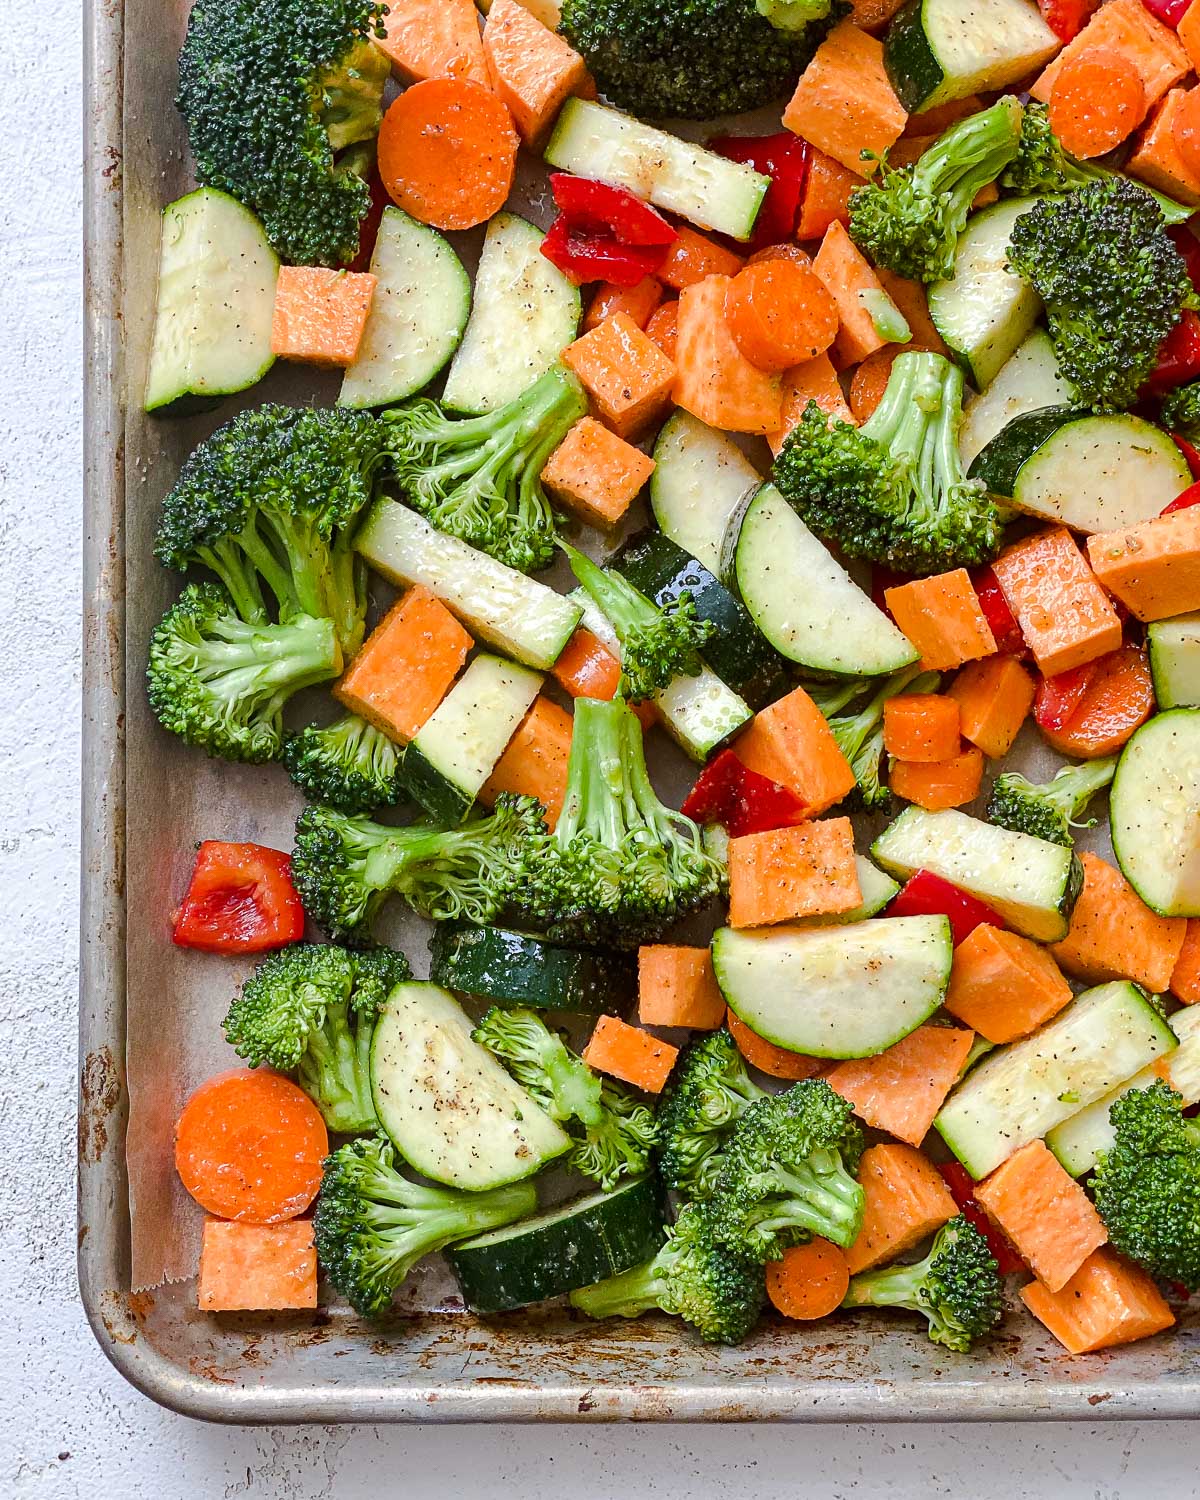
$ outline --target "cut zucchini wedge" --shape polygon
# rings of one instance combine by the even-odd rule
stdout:
[[[905,109],[911,114],[977,93],[998,91],[1028,76],[1053,57],[1062,45],[1030,0],[908,0],[891,22],[885,42],[885,63],[891,83]]]
[[[1200,611],[1190,614],[1151,623],[1147,628],[1149,659],[1158,707],[1163,710],[1179,707],[1200,707]]]
[[[1028,413],[1050,407],[1071,406],[1074,400],[1073,389],[1060,371],[1051,339],[1044,329],[1035,329],[996,374],[985,392],[967,401],[959,437],[959,450],[962,461],[969,468],[994,439],[1012,422]]]
[[[588,1015],[626,1014],[637,992],[636,962],[631,955],[574,950],[511,930],[445,923],[437,925],[431,943],[430,980],[445,987],[507,1007],[523,1007]]]
[[[689,413],[678,409],[662,427],[652,452],[656,467],[650,483],[650,504],[660,530],[682,550],[702,563],[715,576],[723,579],[722,552],[727,523],[743,497],[762,483],[760,474],[730,436],[710,428]]]
[[[1147,906],[1160,915],[1170,917],[1200,917],[1200,709],[1178,708],[1155,716],[1135,732],[1123,750],[1110,792],[1110,815],[1113,849],[1121,870]]]

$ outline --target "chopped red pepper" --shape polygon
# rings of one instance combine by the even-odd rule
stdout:
[[[565,215],[559,215],[542,241],[541,253],[576,285],[592,281],[606,281],[621,287],[632,287],[659,269],[666,258],[666,247],[624,245],[610,235],[592,233],[573,228]]]
[[[1200,315],[1191,309],[1185,309],[1177,322],[1160,347],[1156,367],[1142,388],[1142,395],[1150,396],[1164,393],[1200,377]]]
[[[1093,661],[1051,677],[1042,677],[1035,696],[1034,711],[1035,722],[1043,729],[1053,732],[1063,731],[1080,706],[1097,672],[1098,662]]]
[[[974,1181],[961,1163],[955,1161],[938,1164],[938,1168],[960,1212],[982,1235],[996,1261],[1001,1276],[1026,1272],[1028,1268],[1002,1231],[997,1227],[974,1197]]]
[[[972,572],[971,578],[982,612],[994,636],[999,652],[1016,656],[1029,656],[1029,651],[1022,632],[993,569],[989,565]]]
[[[704,768],[682,807],[683,813],[697,822],[717,822],[723,824],[731,836],[739,837],[791,826],[804,821],[808,815],[807,807],[794,792],[745,766],[732,750],[724,750]]]
[[[234,954],[261,952],[301,940],[306,915],[292,882],[288,854],[253,843],[236,844],[209,840],[200,844],[188,890],[174,918],[173,943],[210,952]]]
[[[1063,44],[1071,41],[1083,27],[1094,8],[1093,0],[1038,0],[1043,19]]]
[[[1186,439],[1177,433],[1170,433],[1171,437],[1184,456],[1188,464],[1193,480],[1200,480],[1200,451]]]
[[[550,185],[557,207],[573,228],[594,233],[607,233],[624,245],[667,247],[678,237],[676,229],[651,206],[625,188],[586,178],[556,172],[550,174]]]
[[[1160,515],[1165,515],[1200,505],[1200,483],[1193,483],[1163,509]]]
[[[770,178],[771,182],[761,204],[749,245],[751,250],[791,240],[794,233],[811,160],[809,144],[788,130],[769,136],[721,136],[710,139],[707,143],[709,149],[731,161],[747,164]]]
[[[354,259],[345,269],[352,272],[368,272],[383,215],[384,209],[392,203],[391,197],[383,183],[377,169],[373,167],[367,180],[370,192],[370,201],[368,209],[360,224],[359,249]]]
[[[1156,18],[1172,29],[1176,29],[1191,6],[1193,0],[1142,0],[1143,6]]]
[[[997,913],[967,892],[929,871],[921,869],[912,876],[888,906],[888,915],[894,917],[940,914],[949,917],[953,943],[956,947],[980,925],[987,924],[1002,928],[1007,925]]]
[[[1200,242],[1187,224],[1168,226],[1167,233],[1184,261],[1194,288],[1200,291]]]
[[[911,575],[903,574],[880,564],[871,564],[870,591],[872,600],[878,608],[891,618],[891,613],[887,606],[886,599],[886,590],[903,585],[911,581]]]

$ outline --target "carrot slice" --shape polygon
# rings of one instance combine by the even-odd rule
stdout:
[[[787,260],[801,266],[811,268],[813,258],[800,245],[790,242],[767,245],[756,251],[746,261],[747,267],[773,260]]]
[[[845,1255],[839,1247],[819,1236],[805,1244],[789,1248],[780,1259],[769,1264],[766,1273],[766,1290],[771,1303],[782,1315],[793,1320],[810,1321],[828,1316],[840,1306],[849,1285],[850,1275]]]
[[[1093,48],[1066,59],[1054,79],[1048,105],[1049,124],[1067,152],[1082,159],[1105,154],[1124,141],[1141,122],[1147,111],[1146,91],[1138,67],[1123,54],[1111,48]]]
[[[202,1207],[214,1215],[239,1222],[269,1224],[291,1219],[309,1207],[321,1183],[323,1157],[328,1153],[328,1134],[322,1117],[307,1095],[287,1078],[270,1072],[238,1069],[209,1078],[191,1095],[177,1121],[175,1137],[175,1164],[183,1185]]]
[[[758,368],[778,373],[815,357],[829,348],[837,333],[839,322],[837,307],[822,281],[808,268],[788,259],[774,258],[745,268],[733,278],[726,289],[725,315],[734,339],[743,355]]]
[[[677,350],[678,312],[678,300],[670,300],[659,306],[648,320],[645,329],[647,335],[674,364]]]
[[[1127,742],[1137,728],[1149,718],[1155,707],[1153,684],[1144,651],[1139,647],[1123,646],[1094,663],[1096,668],[1084,691],[1081,702],[1061,729],[1042,728],[1041,732],[1054,749],[1068,757],[1097,758],[1113,754]]]
[[[508,109],[490,89],[466,78],[434,78],[415,84],[400,95],[385,113],[378,137],[378,169],[392,200],[421,222],[443,230],[464,230],[484,222],[502,208],[512,185],[519,139]]]
[[[750,1065],[771,1077],[792,1081],[798,1081],[815,1076],[825,1067],[822,1060],[776,1046],[755,1033],[738,1018],[732,1010],[727,1010],[726,1023],[740,1053]]]
[[[895,359],[910,346],[890,345],[877,350],[856,366],[851,380],[849,394],[850,408],[856,423],[860,424],[868,420],[882,400],[888,384]]]

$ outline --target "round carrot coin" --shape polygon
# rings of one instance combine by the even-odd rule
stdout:
[[[796,243],[788,242],[764,246],[752,254],[746,262],[747,267],[771,260],[787,260],[811,269],[812,257]]]
[[[1093,48],[1067,60],[1056,75],[1048,104],[1048,121],[1066,152],[1083,160],[1104,154],[1123,142],[1140,124],[1146,113],[1145,87],[1138,68],[1122,54],[1111,49]]]
[[[1057,730],[1042,728],[1042,734],[1052,747],[1064,755],[1077,758],[1098,758],[1115,753],[1153,713],[1156,701],[1151,676],[1144,651],[1138,647],[1123,646],[1100,659],[1081,701],[1063,727]]]
[[[196,1089],[185,1105],[176,1125],[175,1166],[186,1189],[205,1210],[224,1219],[268,1225],[293,1218],[307,1209],[320,1187],[323,1160],[328,1152],[328,1132],[319,1112],[301,1088],[279,1074],[240,1068],[208,1079]]]
[[[726,1023],[737,1047],[746,1062],[769,1076],[790,1081],[797,1081],[809,1078],[821,1072],[825,1064],[822,1060],[782,1048],[762,1038],[742,1022],[731,1010],[727,1010]]]
[[[1172,125],[1173,140],[1185,166],[1194,176],[1200,177],[1200,89],[1190,89],[1182,94],[1175,109]]]
[[[866,421],[874,412],[882,400],[889,381],[893,364],[898,355],[912,349],[913,345],[888,345],[871,354],[857,366],[851,381],[849,393],[849,402],[855,421],[860,424]]]
[[[744,268],[730,283],[725,298],[725,319],[743,357],[760,369],[777,372],[805,362],[824,352],[833,342],[839,326],[837,307],[827,289],[815,272],[791,259],[772,258]]]
[[[840,1306],[849,1287],[850,1275],[845,1255],[840,1248],[827,1240],[817,1237],[807,1243],[788,1249],[780,1260],[769,1263],[766,1270],[766,1289],[772,1305],[784,1316],[794,1320],[809,1321],[828,1316]]]

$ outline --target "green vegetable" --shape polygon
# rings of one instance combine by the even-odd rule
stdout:
[[[1003,773],[994,783],[987,809],[988,820],[1001,827],[1031,835],[1068,848],[1073,847],[1072,827],[1094,827],[1095,819],[1082,824],[1078,821],[1093,797],[1112,782],[1119,756],[1113,756],[1062,767],[1050,782],[1036,785],[1018,772]]]
[[[1160,425],[1192,442],[1200,441],[1200,379],[1175,388],[1164,397],[1159,408],[1158,421]]]
[[[839,685],[828,691],[820,684],[811,685],[810,694],[827,719],[835,740],[854,772],[857,784],[853,797],[863,810],[886,812],[893,805],[890,791],[880,778],[884,751],[883,736],[883,715],[886,702],[904,692],[935,692],[941,678],[935,673],[918,674],[918,667],[908,667],[886,678],[866,705],[855,714],[839,715],[836,708],[826,707],[827,703],[842,706],[845,689]]]
[[[829,15],[833,5],[833,0],[755,0],[756,9],[773,27],[786,32],[801,31],[813,22],[825,19]]]
[[[355,714],[347,713],[329,726],[310,725],[285,739],[281,757],[292,779],[310,799],[352,814],[366,813],[399,802],[405,788],[401,775],[402,749],[380,731]]]
[[[665,1184],[691,1198],[706,1199],[715,1191],[722,1164],[722,1151],[739,1119],[752,1104],[768,1095],[752,1080],[728,1029],[722,1028],[692,1043],[680,1058],[658,1109],[659,1173]]]

